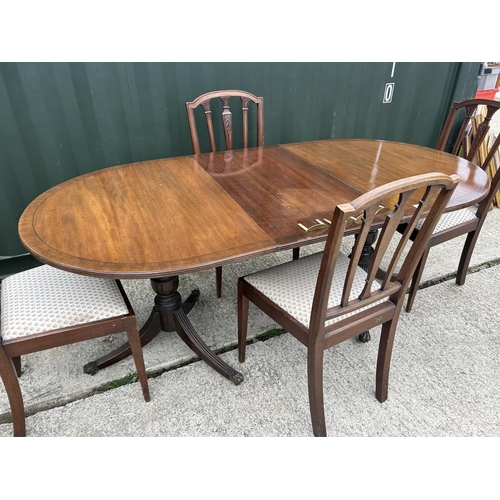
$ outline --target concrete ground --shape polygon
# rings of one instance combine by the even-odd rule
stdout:
[[[235,386],[196,358],[175,334],[163,332],[144,349],[152,400],[144,403],[138,382],[113,388],[136,370],[129,358],[92,376],[83,373],[83,365],[123,344],[123,334],[24,356],[21,383],[27,414],[28,437],[70,437],[63,440],[13,439],[6,393],[0,387],[0,434],[4,463],[4,492],[11,484],[20,498],[32,498],[45,491],[53,498],[87,498],[89,494],[113,498],[161,497],[182,491],[183,497],[219,498],[222,494],[235,494],[245,499],[326,494],[342,498],[365,498],[374,495],[386,498],[498,498],[497,444],[500,433],[500,391],[498,381],[500,362],[500,307],[500,209],[494,208],[488,216],[471,261],[471,273],[461,288],[453,280],[465,237],[432,248],[419,291],[411,314],[401,313],[392,359],[388,401],[381,405],[374,397],[376,354],[380,328],[372,331],[372,341],[364,345],[353,338],[325,352],[325,413],[329,440],[297,439],[312,436],[307,396],[305,348],[287,334],[248,345],[246,364],[238,364],[236,352],[236,281],[239,276],[291,259],[291,251],[223,267],[223,299],[215,298],[215,275],[209,271],[181,277],[180,293],[185,298],[194,287],[202,290],[199,301],[188,316],[210,349],[227,351],[220,355],[246,377],[241,385]],[[123,281],[141,325],[148,318],[154,295],[147,280]],[[278,326],[251,305],[249,327],[250,337]],[[492,132],[500,134],[500,118],[492,121]],[[320,244],[303,250],[302,254],[321,250]],[[343,250],[348,252],[353,243],[346,238]],[[262,439],[233,439],[246,436]]]
[[[312,436],[307,395],[305,348],[288,334],[253,343],[248,347],[246,364],[240,365],[237,360],[236,278],[256,269],[291,259],[290,251],[223,267],[223,299],[215,298],[215,277],[213,271],[182,276],[181,292],[184,297],[196,286],[201,290],[200,300],[188,316],[210,348],[227,350],[220,356],[244,374],[245,380],[240,386],[235,386],[195,357],[176,334],[163,332],[144,348],[145,364],[152,375],[149,381],[152,399],[150,403],[144,403],[138,382],[100,392],[136,370],[131,359],[124,360],[91,376],[83,373],[83,365],[123,343],[122,334],[24,356],[21,384],[27,411],[27,435],[32,437],[67,436],[236,436]],[[470,265],[474,271],[460,288],[452,278],[419,291],[411,314],[401,313],[392,364],[388,400],[382,405],[374,397],[376,357],[379,329],[372,330],[372,341],[364,345],[355,338],[331,349],[325,355],[325,400],[327,427],[330,436],[500,436],[500,387],[496,382],[500,365],[499,310],[496,299],[500,295],[500,210],[496,208],[489,213]],[[463,243],[463,237],[432,248],[422,281],[426,285],[456,270]],[[150,311],[154,295],[147,279],[123,282],[142,325]],[[254,336],[277,326],[264,314],[252,306],[250,312],[249,333]],[[10,436],[12,432],[7,398],[3,389],[0,396],[0,436]],[[303,249],[304,253],[320,250],[320,245]],[[352,244],[347,238],[343,246],[348,250]]]

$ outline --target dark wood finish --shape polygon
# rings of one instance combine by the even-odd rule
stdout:
[[[500,107],[500,102],[482,99],[472,99],[453,103],[442,131],[436,149],[444,151],[449,145],[453,155],[458,155],[468,127],[473,119],[478,106],[486,105],[487,109],[485,119],[476,129],[468,155],[467,160],[477,163],[481,169],[486,170],[500,144],[500,134],[496,139],[489,153],[481,163],[479,149],[485,140],[490,126],[490,120]],[[437,233],[433,234],[417,268],[411,284],[406,308],[407,312],[411,311],[429,252],[432,247],[460,236],[467,234],[457,270],[456,282],[459,286],[464,284],[475,245],[496,193],[500,187],[500,168],[493,177],[487,194],[480,203],[476,212],[476,218]],[[450,145],[450,134],[458,122],[459,132]],[[463,117],[458,114],[462,110],[466,111]],[[419,231],[415,231],[414,238]]]
[[[48,190],[29,205],[21,217],[19,224],[20,238],[31,253],[41,261],[71,272],[100,277],[125,278],[162,278],[196,270],[213,268],[221,262],[233,260],[274,248],[274,242],[229,195],[202,170],[191,156],[143,162],[104,169],[77,177]]]
[[[470,206],[485,196],[490,186],[488,177],[478,172],[478,168],[465,159],[457,157],[454,162],[448,153],[436,151],[435,149],[403,143],[384,141],[356,139],[352,140],[334,140],[314,141],[285,145],[281,147],[333,176],[360,192],[366,192],[389,182],[409,176],[438,171],[448,175],[457,174],[461,180],[450,201],[446,212]],[[415,194],[414,199],[419,197]]]
[[[119,279],[160,278],[193,272],[326,239],[326,229],[305,233],[297,224],[313,225],[314,219],[332,216],[327,202],[342,203],[387,182],[404,178],[405,169],[397,165],[404,164],[408,175],[431,171],[430,166],[448,175],[457,174],[461,180],[447,208],[453,210],[476,203],[486,195],[490,186],[486,173],[469,161],[429,148],[381,141],[333,140],[249,149],[247,154],[262,155],[256,165],[249,155],[245,164],[243,151],[233,151],[230,162],[225,162],[228,152],[147,161],[107,168],[77,177],[48,190],[33,201],[22,214],[18,227],[21,240],[29,252],[42,262],[78,274]],[[309,148],[308,161],[298,158],[295,147]],[[211,157],[214,165],[224,164],[225,172],[207,168]],[[352,165],[357,161],[360,166],[369,163],[360,176]],[[240,163],[251,167],[244,174],[238,172]],[[379,146],[385,152],[375,163]],[[335,174],[320,165],[324,160]]]
[[[332,198],[339,202],[346,202],[362,193],[347,186],[343,182],[299,159],[277,146],[212,154],[195,155],[195,159],[212,178],[273,240],[280,250],[296,247],[297,243],[306,244],[324,240],[326,236],[326,230],[307,233],[297,225],[301,223],[309,227],[315,223],[315,219],[331,218],[331,202]]]
[[[242,143],[244,149],[248,148],[248,114],[250,101],[255,104],[257,113],[257,125],[256,146],[259,147],[264,145],[264,129],[263,98],[254,95],[248,92],[239,90],[222,90],[220,91],[214,91],[203,94],[191,102],[186,102],[186,107],[193,150],[194,154],[200,154],[201,150],[195,115],[195,110],[199,105],[203,108],[205,116],[211,151],[216,153],[216,143],[212,117],[211,104],[211,100],[219,98],[222,103],[222,122],[225,141],[225,150],[229,151],[233,150],[233,129],[232,114],[230,110],[230,102],[232,97],[240,99],[242,112]],[[222,294],[222,266],[216,267],[216,289],[217,297],[220,298]]]
[[[240,254],[236,260],[274,246],[274,242],[200,167],[191,157],[148,162],[106,169],[78,177],[47,191],[26,209],[18,225],[21,238],[30,251],[43,262],[51,262],[56,267],[90,276],[153,278],[152,282],[192,269],[213,268],[215,262]],[[222,366],[221,370],[233,383],[239,383],[240,375],[211,354],[211,350],[198,348],[203,343],[187,323],[184,310],[174,312],[179,318],[174,329],[203,360],[212,366]],[[91,374],[122,359],[131,352],[127,343],[111,354],[87,364],[84,370]],[[143,346],[162,331],[155,316],[161,313],[157,300],[152,316],[140,333]]]
[[[492,100],[480,99],[473,99],[460,102],[454,102],[451,107],[437,144],[436,149],[444,151],[446,149],[453,127],[457,124],[457,120],[460,119],[460,128],[458,133],[451,148],[451,154],[458,155],[468,128],[479,106],[486,106],[487,110],[486,115],[483,122],[478,126],[469,151],[466,157],[467,160],[477,162],[479,148],[485,139],[490,128],[491,119],[500,106],[500,102]],[[493,157],[494,153],[498,148],[500,140],[491,148],[491,152],[480,166],[484,170]],[[460,110],[465,110],[464,116],[460,118],[458,115]]]
[[[378,229],[371,229],[367,234],[358,264],[363,270],[367,271],[369,267],[374,250],[373,246],[377,239],[378,235]],[[368,343],[371,339],[371,335],[369,331],[366,331],[359,334],[358,339],[363,343]],[[355,239],[359,238],[359,234],[355,234]],[[353,250],[354,253],[354,247]]]
[[[264,147],[142,162],[108,168],[74,178],[43,193],[26,208],[19,221],[19,235],[26,248],[41,261],[64,270],[90,276],[131,279],[150,278],[155,288],[155,281],[279,251],[326,240],[328,224],[306,233],[297,224],[313,225],[316,218],[331,218],[331,206],[350,201],[373,188],[372,181],[383,170],[388,170],[384,177],[393,180],[404,178],[404,169],[394,167],[404,163],[408,174],[419,172],[421,155],[427,168],[432,162],[444,173],[460,175],[461,198],[452,198],[448,208],[468,202],[473,204],[484,196],[488,187],[487,175],[472,163],[448,154],[412,145],[398,145],[394,152],[390,143],[375,141],[326,141],[312,143],[307,161],[298,157],[294,147],[290,145],[293,154],[282,147]],[[149,320],[140,331],[143,346],[161,331],[160,312],[155,305]],[[111,364],[130,354],[126,345],[88,365],[90,372]],[[352,167],[341,168],[349,157],[361,165],[368,160],[364,184],[359,179],[356,189],[350,185]],[[314,165],[325,161],[339,172],[335,175]],[[182,307],[185,315],[197,296],[195,292]],[[356,233],[360,227],[353,224],[345,233]],[[381,147],[385,153],[374,162]],[[308,143],[301,143],[298,148],[305,148]]]
[[[239,90],[221,90],[206,93],[198,97],[193,102],[186,102],[186,107],[191,138],[194,153],[197,154],[201,153],[199,137],[196,122],[194,110],[199,106],[203,108],[206,120],[211,151],[216,153],[216,144],[210,104],[212,99],[221,99],[223,107],[221,116],[225,140],[225,150],[232,150],[233,146],[232,139],[233,135],[232,114],[230,110],[230,101],[231,97],[236,97],[240,99],[242,112],[242,130],[243,148],[248,148],[248,115],[249,103],[252,102],[256,105],[257,125],[256,146],[264,146],[264,115],[263,111],[264,101],[262,97],[258,97],[248,92]]]
[[[87,363],[84,367],[84,372],[93,375],[101,369],[111,365],[129,356],[131,353],[130,345],[127,343],[94,361]],[[159,311],[155,305],[152,310],[148,319],[140,330],[140,340],[143,347],[156,337],[162,330],[162,322]],[[195,304],[199,296],[199,290],[194,290],[186,300],[182,303],[181,308],[186,316]],[[161,286],[162,279],[151,279],[152,288],[157,292],[158,298],[154,301],[161,301],[162,290],[165,288]],[[172,328],[173,321],[164,319],[163,324],[169,324]],[[168,331],[174,331],[174,328]]]
[[[238,342],[240,362],[244,362],[248,319],[248,304],[250,300],[307,347],[308,383],[310,410],[314,436],[326,436],[326,430],[323,399],[323,356],[324,350],[381,324],[382,328],[376,375],[376,397],[381,403],[387,399],[390,362],[396,328],[406,291],[415,269],[436,224],[459,181],[458,175],[450,177],[437,173],[429,173],[400,180],[375,188],[349,203],[337,205],[334,212],[318,275],[308,328],[295,320],[292,316],[255,288],[244,278],[239,278],[238,291]],[[363,214],[359,232],[344,282],[342,297],[339,305],[327,308],[336,261],[349,219]],[[373,225],[380,204],[395,197],[398,201],[391,212],[385,215],[379,241],[370,263],[365,287],[356,298],[350,299],[352,285],[366,238]],[[400,223],[409,211],[414,212],[400,243],[393,255],[386,275],[378,291],[371,291],[371,287],[379,271],[379,266]],[[426,212],[427,216],[419,235],[402,263],[402,267],[397,279],[390,279],[417,222]],[[413,195],[424,190],[423,195],[416,209],[412,206]],[[326,326],[324,322],[349,313],[353,315]],[[380,300],[384,301],[377,305],[372,305]],[[300,259],[294,265],[300,265]]]
[[[13,365],[14,365],[17,376],[20,377],[22,373],[22,367],[21,358],[22,357],[19,356],[11,358],[12,360]]]
[[[0,375],[6,389],[10,405],[13,422],[13,432],[15,437],[22,437],[26,435],[24,406],[18,378],[21,374],[21,365],[20,356],[31,353],[122,332],[126,332],[130,348],[134,361],[145,401],[150,401],[149,389],[137,324],[136,316],[120,282],[117,281],[118,286],[129,312],[123,316],[108,318],[93,322],[12,339],[4,340],[0,343]],[[36,288],[37,283],[31,285]]]

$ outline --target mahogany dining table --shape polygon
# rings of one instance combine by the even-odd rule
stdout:
[[[127,279],[149,279],[156,294],[151,314],[141,330],[141,341],[144,346],[162,331],[175,331],[191,349],[214,369],[237,385],[242,382],[243,376],[209,349],[186,316],[200,295],[197,289],[183,302],[177,290],[181,275],[325,240],[334,207],[388,182],[427,172],[439,172],[458,175],[461,179],[446,210],[451,211],[475,204],[487,194],[490,183],[486,173],[473,163],[438,150],[404,143],[364,139],[344,140],[322,140],[151,160],[105,168],[70,179],[46,191],[29,204],[20,218],[18,228],[21,241],[30,253],[41,262],[73,273],[104,278]],[[91,374],[124,358],[131,353],[127,343],[117,349],[86,365],[84,370]],[[356,233],[355,225],[345,233]]]

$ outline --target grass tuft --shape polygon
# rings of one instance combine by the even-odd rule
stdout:
[[[288,332],[284,329],[280,328],[274,328],[256,336],[255,338],[260,341],[265,341],[275,337],[277,337],[286,333]]]
[[[138,380],[138,376],[137,372],[131,372],[120,379],[114,380],[106,383],[102,386],[95,390],[95,394],[103,393],[116,388],[136,382]],[[147,377],[153,376],[156,374],[152,371],[148,371],[147,369],[146,373]]]

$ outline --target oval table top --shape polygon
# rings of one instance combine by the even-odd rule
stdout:
[[[478,203],[487,193],[490,184],[486,173],[471,162],[430,148],[394,142],[369,140],[325,140],[146,161],[106,168],[71,179],[50,189],[38,197],[26,208],[19,221],[19,235],[27,250],[41,261],[64,270],[86,275],[117,278],[154,278],[178,275],[326,239],[326,234],[306,234],[297,224],[309,226],[317,219],[329,218],[337,204],[348,202],[371,189],[391,181],[426,172],[457,174],[461,180],[448,206],[452,210]]]

